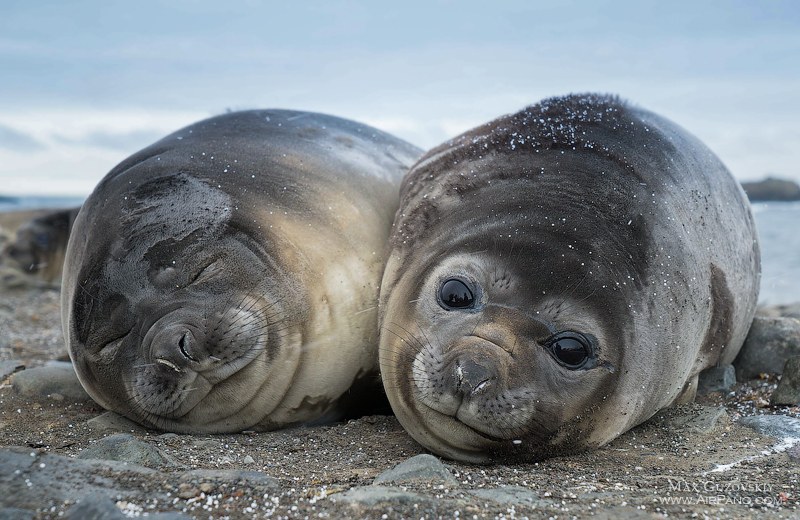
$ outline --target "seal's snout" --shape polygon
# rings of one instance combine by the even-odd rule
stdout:
[[[459,359],[454,363],[453,374],[453,381],[455,390],[466,397],[488,389],[496,379],[496,374],[491,368],[487,367],[486,361],[478,362],[468,358],[466,359]]]

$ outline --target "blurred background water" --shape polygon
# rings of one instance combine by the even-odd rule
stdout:
[[[753,209],[759,234],[762,256],[762,273],[760,303],[771,305],[800,302],[800,202],[753,203]],[[59,208],[79,205],[82,201],[82,197],[18,196],[4,198],[0,196],[0,211],[9,211],[40,208]]]

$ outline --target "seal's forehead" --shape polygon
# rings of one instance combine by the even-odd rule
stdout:
[[[222,227],[230,220],[231,206],[230,196],[221,190],[187,174],[178,174],[155,178],[142,184],[128,194],[122,195],[121,208],[121,220],[127,234],[134,235],[148,234],[157,229],[168,225],[171,237],[182,238],[200,228],[206,229],[210,233]]]

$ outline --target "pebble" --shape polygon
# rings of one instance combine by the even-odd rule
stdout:
[[[157,448],[127,433],[119,433],[101,439],[95,444],[83,450],[76,458],[83,459],[92,459],[111,460],[136,464],[148,467],[177,466],[174,460],[164,454]]]
[[[773,373],[780,374],[787,359],[800,356],[800,320],[783,317],[769,317],[757,316],[753,321],[751,328],[739,354],[734,363],[737,379],[742,382],[758,377],[759,373]]]
[[[756,431],[761,434],[781,439],[789,437],[800,439],[800,419],[795,418],[783,415],[758,415],[754,416],[742,417],[739,421],[742,425],[746,426]]]
[[[733,365],[721,365],[723,366],[713,367],[704,371],[699,374],[697,391],[698,395],[706,395],[713,392],[725,392],[731,389],[736,383],[736,374]]]
[[[378,475],[374,480],[373,484],[405,484],[418,482],[423,483],[427,483],[436,485],[457,486],[458,482],[446,466],[439,461],[436,457],[428,454],[422,454],[410,458],[394,467]]]
[[[800,357],[794,357],[787,360],[782,373],[781,379],[776,389],[771,396],[770,401],[772,405],[796,405],[800,404]]]
[[[29,398],[38,399],[56,394],[72,402],[83,402],[92,400],[81,385],[71,363],[54,361],[44,366],[29,369],[18,372],[12,377],[12,388],[16,394]]]

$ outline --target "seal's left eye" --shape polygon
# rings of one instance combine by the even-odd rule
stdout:
[[[565,367],[572,370],[583,368],[591,358],[592,354],[591,345],[587,338],[581,334],[574,332],[563,332],[555,336],[548,341],[547,346],[555,358]]]
[[[473,289],[464,281],[457,279],[448,279],[441,285],[439,293],[439,301],[443,308],[448,309],[459,309],[472,307],[474,303],[474,296]]]

